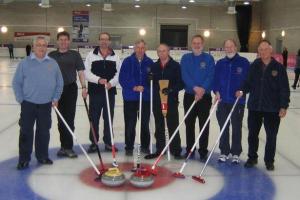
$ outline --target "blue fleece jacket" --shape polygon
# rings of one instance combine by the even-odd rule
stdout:
[[[196,86],[202,87],[206,90],[205,91],[206,94],[210,94],[212,87],[212,83],[214,76],[215,65],[214,60],[212,56],[204,52],[203,52],[198,56],[194,55],[193,53],[189,53],[184,55],[183,56],[180,63],[181,64],[181,68],[182,78],[185,84],[185,89],[186,93],[193,94],[194,94],[193,88]]]
[[[138,58],[137,60],[136,56],[134,52],[132,55],[124,59],[124,60],[121,67],[119,77],[119,82],[122,88],[122,92],[123,98],[126,101],[138,101],[139,99],[139,92],[132,91],[134,87],[139,85],[144,87],[143,97],[143,101],[149,101],[150,99],[150,87],[148,79],[148,73],[153,62],[150,58],[145,55],[144,54],[143,60],[139,63]]]
[[[52,101],[58,101],[62,93],[63,88],[64,84],[61,72],[57,62],[53,59],[46,56],[42,59],[37,59],[34,53],[33,53],[21,61],[18,66],[14,76],[12,84],[16,99],[20,104],[24,100],[32,103],[39,104],[43,104],[48,103]]]
[[[236,91],[241,90],[242,85],[247,76],[249,70],[249,66],[250,66],[249,62],[247,59],[236,54],[233,58],[229,59],[228,57],[221,59],[217,62],[215,70],[215,75],[213,83],[213,88],[214,92],[219,92],[223,103],[226,103],[233,104],[236,98],[235,95]],[[245,104],[245,94],[239,101],[240,104]]]

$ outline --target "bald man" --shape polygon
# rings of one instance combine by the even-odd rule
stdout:
[[[266,140],[264,160],[267,170],[272,171],[274,170],[274,160],[276,148],[276,140],[281,118],[285,117],[290,100],[290,93],[288,79],[286,69],[272,57],[272,47],[270,42],[266,40],[263,40],[259,43],[258,50],[259,57],[251,64],[248,76],[244,84],[243,89],[244,93],[249,93],[248,106],[248,130],[249,128],[248,143],[249,147],[248,152],[248,159],[245,165],[246,168],[250,168],[257,164],[258,155],[257,153],[259,142],[258,137],[262,124],[264,124],[266,135]]]

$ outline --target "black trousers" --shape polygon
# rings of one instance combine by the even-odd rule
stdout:
[[[9,52],[10,58],[14,58],[14,51],[13,50],[9,50]]]
[[[111,145],[111,139],[109,125],[109,120],[108,116],[106,98],[105,93],[103,94],[90,94],[89,97],[89,110],[93,125],[95,130],[97,143],[99,139],[99,123],[102,111],[103,111],[104,128],[103,129],[103,140],[105,144],[110,145]],[[109,92],[109,105],[110,109],[112,126],[113,126],[114,108],[115,104],[115,94]],[[90,141],[94,144],[94,139],[91,129],[90,131],[89,136]]]
[[[64,86],[62,94],[60,99],[58,103],[58,109],[73,132],[75,130],[74,123],[75,116],[76,110],[76,105],[78,92],[78,88],[76,83],[71,83],[73,84],[66,85]],[[60,135],[61,147],[65,149],[72,149],[73,147],[73,140],[72,136],[58,115],[58,128]]]
[[[242,124],[244,113],[244,109],[245,105],[239,104],[237,104],[232,114],[231,118],[226,127],[220,139],[220,142],[219,147],[221,151],[221,154],[228,155],[230,154],[240,156],[242,149],[241,141],[242,137]],[[220,130],[222,129],[229,114],[233,106],[233,104],[221,103],[218,106],[218,108],[216,114],[219,126],[220,126]],[[230,136],[229,132],[230,126],[231,123],[232,127],[232,138],[231,147],[230,145],[229,136]]]
[[[300,69],[296,69],[295,72],[295,77],[294,82],[292,86],[295,87],[297,87],[297,85],[299,78],[300,73]]]
[[[36,122],[35,139],[35,155],[38,160],[42,160],[48,158],[48,151],[50,135],[51,121],[51,102],[44,104],[36,104],[25,101],[23,101],[21,105],[21,111],[19,123],[20,127],[19,144],[19,162],[31,161],[31,155],[33,146],[34,130],[34,125]]]
[[[273,163],[274,161],[275,154],[276,148],[276,143],[277,135],[280,123],[280,117],[279,117],[277,112],[265,112],[253,111],[249,110],[248,115],[248,127],[249,131],[248,140],[249,149],[248,154],[249,159],[257,159],[258,157],[257,152],[259,145],[259,140],[258,136],[262,125],[263,123],[266,133],[266,141],[265,150],[264,161],[267,163]]]
[[[187,153],[192,147],[195,142],[195,123],[197,118],[198,118],[199,124],[199,129],[201,129],[205,123],[209,115],[210,110],[212,103],[212,99],[211,95],[207,94],[205,94],[201,100],[197,102],[192,110],[185,120],[186,130],[186,141],[187,145],[186,149]],[[208,147],[209,129],[209,123],[208,123],[202,135],[199,140],[199,149],[198,151],[201,157],[206,156],[208,152],[207,147]],[[184,96],[184,108],[185,114],[192,104],[194,100],[195,96],[192,94],[185,93]]]
[[[139,109],[139,101],[124,101],[124,110],[125,132],[125,150],[133,150],[134,148],[134,144],[136,133],[136,127]],[[150,139],[149,123],[150,115],[150,103],[145,101],[142,101],[142,107],[141,128],[141,148],[145,149],[149,149]]]
[[[161,106],[160,102],[155,102],[153,105],[153,112],[155,119],[155,128],[156,148],[157,152],[161,153],[166,144],[165,131],[165,124],[164,117],[162,113]],[[173,102],[168,104],[168,111],[166,116],[168,131],[169,138],[171,137],[178,126],[179,124],[178,103]],[[181,141],[179,131],[178,132],[174,138],[170,145],[170,152],[174,155],[178,155],[182,152],[181,145]]]

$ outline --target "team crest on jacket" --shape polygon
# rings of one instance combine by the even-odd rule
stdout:
[[[206,67],[206,62],[200,62],[200,69],[205,69]]]
[[[276,70],[272,70],[272,76],[275,77],[278,75],[278,71]]]
[[[236,72],[237,74],[241,74],[243,70],[242,69],[241,67],[237,67]]]

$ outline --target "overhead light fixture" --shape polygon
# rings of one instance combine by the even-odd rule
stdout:
[[[139,8],[142,7],[138,4],[135,4],[134,6],[135,8]]]
[[[234,0],[228,0],[228,6],[227,13],[230,14],[236,14],[236,10],[235,7],[236,1]]]
[[[243,4],[246,5],[250,5],[250,2],[248,1],[244,1]]]
[[[110,3],[104,3],[103,7],[103,11],[105,11],[109,12],[113,11],[112,4]]]
[[[203,34],[205,38],[206,36],[206,38],[210,37],[210,31],[209,30],[205,30]]]
[[[139,2],[141,0],[135,0],[135,2]]]
[[[183,9],[187,9],[187,6],[184,5],[180,7]]]
[[[91,7],[91,5],[92,4],[88,3],[87,2],[86,7]]]
[[[57,30],[57,32],[63,32],[64,30],[64,28],[63,27],[59,27]]]
[[[285,30],[282,30],[281,35],[283,37],[285,37]]]
[[[48,8],[52,7],[50,4],[49,0],[41,0],[41,1],[38,5],[42,8]]]
[[[261,35],[261,36],[264,40],[266,36],[266,32],[264,30]]]
[[[139,30],[140,37],[141,36],[147,35],[146,34],[146,30],[143,28]]]
[[[1,29],[2,34],[3,33],[7,33],[8,29],[6,26],[2,26]]]
[[[194,0],[189,0],[189,3],[194,3],[196,1]]]

